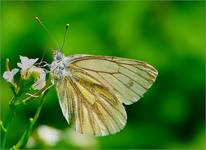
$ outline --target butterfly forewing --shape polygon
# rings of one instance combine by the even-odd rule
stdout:
[[[99,56],[81,55],[76,55],[69,57],[71,61],[68,67],[72,75],[56,81],[56,86],[60,104],[62,110],[67,122],[72,124],[78,132],[85,134],[93,135],[98,136],[102,136],[115,133],[119,131],[124,127],[126,123],[127,117],[123,103],[128,105],[133,103],[140,99],[143,95],[151,86],[155,80],[157,75],[157,71],[151,66],[143,62],[139,61],[122,58],[112,57]]]
[[[157,72],[155,68],[150,65],[140,61],[130,59],[114,57],[98,56],[90,56],[86,55],[88,56],[80,56],[74,59],[72,64],[69,66],[70,68],[73,72],[78,71],[87,76],[97,81],[102,85],[108,88],[110,92],[112,92],[118,99],[121,102],[128,105],[133,103],[140,99],[143,95],[151,86],[155,80],[157,75]]]

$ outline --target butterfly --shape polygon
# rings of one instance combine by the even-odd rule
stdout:
[[[108,56],[97,56],[80,54],[66,57],[60,50],[56,50],[53,55],[53,61],[51,64],[51,72],[53,76],[61,109],[67,122],[73,126],[77,132],[84,134],[98,136],[104,136],[116,133],[125,127],[127,120],[127,116],[124,105],[129,105],[137,102],[152,85],[154,83],[158,73],[156,69],[147,63],[140,61],[131,59]]]

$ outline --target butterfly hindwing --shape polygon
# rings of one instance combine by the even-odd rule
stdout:
[[[66,120],[74,126],[77,132],[84,134],[99,136],[102,136],[115,133],[121,130],[125,126],[127,117],[124,107],[113,94],[106,89],[106,88],[88,81],[77,77],[72,78],[66,78],[61,82],[68,86],[72,92],[68,91],[67,88],[61,89],[66,96],[60,94],[59,86],[57,86],[57,91],[59,98],[61,107]],[[69,109],[72,105],[73,109]]]

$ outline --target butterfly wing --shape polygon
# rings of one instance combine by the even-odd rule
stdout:
[[[71,73],[71,77],[66,77],[61,80],[56,82],[56,86],[61,108],[66,119],[68,123],[72,124],[78,132],[91,135],[102,136],[115,133],[121,130],[125,126],[127,117],[124,107],[122,103],[129,105],[133,103],[142,97],[146,90],[151,87],[152,83],[154,82],[157,75],[157,71],[151,66],[143,62],[129,59],[113,57],[96,56],[84,55],[75,55],[70,57],[71,61],[70,65],[68,66]]]
[[[71,123],[73,125],[77,132],[84,134],[99,136],[102,136],[115,133],[122,129],[125,126],[127,117],[124,107],[118,100],[115,95],[114,95],[105,87],[101,85],[88,80],[88,79],[81,78],[75,77],[70,78],[70,77],[62,79],[61,81],[56,82],[56,86],[60,104],[63,114],[69,124]]]
[[[108,56],[100,56],[80,55],[75,55],[73,58],[73,63],[71,63],[70,68],[75,76],[82,77],[89,80],[91,78],[98,82],[105,87],[117,97],[119,101],[127,105],[131,104],[135,102],[140,99],[143,95],[151,86],[154,82],[158,73],[156,69],[150,65],[144,62],[125,58],[112,57]]]

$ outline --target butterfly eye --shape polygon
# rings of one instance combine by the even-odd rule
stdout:
[[[64,66],[62,65],[58,67],[60,70],[64,70]]]
[[[62,57],[58,52],[56,58],[57,60],[61,60]]]

